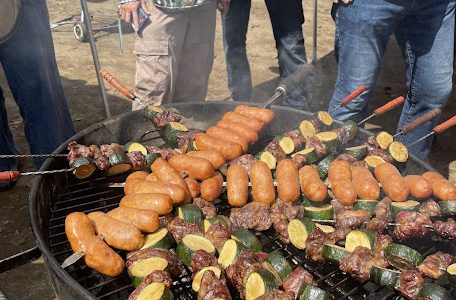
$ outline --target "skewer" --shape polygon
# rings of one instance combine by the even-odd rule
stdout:
[[[100,75],[109,83],[116,89],[126,96],[129,100],[134,101],[135,101],[145,108],[148,106],[138,97],[124,85],[112,75],[108,72],[106,70],[102,69],[101,71],[100,69]]]
[[[311,220],[317,223],[329,223],[333,224],[337,222],[334,220],[323,220],[313,219]],[[422,226],[426,228],[433,229],[433,226],[431,225],[423,224]],[[400,224],[396,223],[388,223],[388,226],[400,226]],[[363,223],[366,224],[367,224],[367,222]]]
[[[338,109],[346,105],[360,95],[367,89],[366,86],[362,85],[359,87],[348,95],[348,96],[341,101],[340,104],[330,111],[329,112],[330,114],[334,113]]]
[[[52,157],[65,157],[68,155],[66,154],[7,154],[5,155],[0,155],[0,159],[13,158],[35,158]]]
[[[108,187],[115,188],[123,188],[125,186],[125,182],[121,182],[123,183],[110,183],[109,182]],[[225,187],[226,187],[226,182],[223,182],[222,186]],[[275,181],[273,182],[274,186],[277,186],[277,182]],[[248,186],[251,187],[251,183],[249,181]],[[183,178],[185,177],[183,176],[182,176]]]
[[[454,116],[443,123],[442,123],[433,128],[433,129],[431,132],[412,143],[407,146],[408,147],[410,147],[422,141],[435,134],[439,134],[452,127],[455,125],[456,125],[456,116]]]
[[[406,99],[402,96],[400,96],[390,101],[384,105],[374,110],[374,112],[369,116],[364,119],[358,123],[358,126],[363,124],[372,118],[375,117],[379,116],[400,105],[404,103]]]
[[[65,259],[63,263],[61,265],[62,268],[65,268],[75,263],[83,257],[84,257],[85,253],[82,251],[77,251],[79,252],[75,252]],[[98,237],[103,240],[105,240],[104,239],[103,235],[99,234],[96,236]]]
[[[21,173],[17,171],[6,171],[0,172],[0,182],[8,182],[17,181],[21,176],[42,175],[58,173],[61,173],[73,171],[75,169],[58,169],[60,170],[41,171],[27,172]]]
[[[442,111],[437,108],[430,111],[419,118],[405,125],[398,130],[400,131],[396,133],[393,137],[394,138],[400,135],[405,135],[426,122],[431,120],[435,118],[440,115]]]

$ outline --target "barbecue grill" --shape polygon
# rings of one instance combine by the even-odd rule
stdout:
[[[44,260],[57,296],[61,299],[126,299],[134,289],[126,272],[115,278],[106,277],[87,267],[82,259],[64,270],[60,265],[72,252],[65,234],[64,222],[67,215],[72,212],[81,211],[87,213],[98,210],[107,211],[116,207],[123,195],[123,190],[107,187],[110,182],[123,182],[128,174],[110,176],[98,171],[86,180],[79,180],[69,173],[37,176],[30,193],[30,215],[32,228],[39,248],[43,254]],[[264,251],[269,252],[279,248],[292,265],[302,265],[314,275],[319,287],[329,291],[338,299],[399,299],[401,296],[393,290],[369,282],[361,283],[339,270],[337,265],[329,263],[316,263],[306,259],[304,251],[282,243],[273,229],[256,233],[263,245]],[[101,144],[115,142],[123,144],[133,140],[140,140],[146,131],[153,129],[151,122],[141,115],[139,111],[127,113],[88,128],[73,137],[54,152],[65,153],[67,142],[75,140],[82,144]],[[216,122],[227,111],[232,109],[240,103],[226,102],[174,103],[172,107],[185,116],[182,123],[189,127],[204,130]],[[292,129],[301,121],[310,117],[311,113],[281,106],[273,106],[275,120],[261,132],[260,139],[251,149],[251,154],[260,151],[274,136]],[[187,269],[173,284],[172,291],[176,299],[196,299],[191,287],[191,274]],[[414,248],[426,255],[441,250],[456,254],[454,243],[434,241],[429,237],[429,241],[411,242]],[[421,173],[428,170],[433,170],[432,167],[412,156],[406,166],[405,173]],[[67,160],[59,158],[52,158],[47,160],[41,170],[49,170],[67,168]],[[159,145],[164,142],[157,137],[157,132],[144,136],[143,144]],[[220,214],[229,215],[230,209],[223,198],[215,202]],[[354,143],[360,144],[371,134],[367,131],[361,129]],[[446,288],[454,295],[455,291],[445,277],[436,282]],[[239,299],[236,292],[232,291],[233,299]],[[119,252],[124,258],[126,252]]]

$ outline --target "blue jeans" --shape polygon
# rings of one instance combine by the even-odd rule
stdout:
[[[25,124],[25,132],[29,145],[32,154],[50,153],[66,140],[74,134],[74,129],[59,75],[55,58],[52,38],[49,25],[49,18],[45,0],[22,0],[21,18],[17,30],[11,38],[0,46],[0,60],[7,78],[11,90]],[[3,92],[0,87],[0,154],[19,154],[18,149],[15,144],[9,127]],[[12,166],[13,160],[0,159],[0,170],[7,170]],[[38,168],[45,159],[38,159],[34,162]]]
[[[251,74],[246,52],[246,36],[248,27],[251,4],[251,0],[232,0],[228,14],[222,17],[224,48],[227,63],[228,85],[234,101],[246,101],[250,100],[252,93],[252,87]],[[302,30],[304,19],[302,4],[301,0],[288,0],[284,1],[276,0],[265,0],[271,21],[278,54],[280,76],[284,78],[292,74],[302,65],[307,63]],[[302,108],[303,104],[303,99],[297,95],[293,95],[284,100],[285,105]]]
[[[406,65],[407,84],[409,89],[399,122],[398,128],[415,119],[435,108],[442,108],[446,103],[452,88],[455,11],[455,0],[437,0],[433,1],[417,0],[371,0],[367,1],[356,1],[349,5],[338,5],[336,12],[336,38],[335,49],[338,62],[338,75],[335,90],[328,109],[332,110],[348,94],[362,84],[367,85],[367,91],[343,108],[339,108],[332,116],[339,120],[359,120],[367,115],[367,101],[370,97],[376,82],[382,58],[385,52],[389,38],[394,33],[403,55]],[[440,120],[435,119],[404,136],[399,136],[398,140],[406,145],[429,132]],[[422,159],[426,159],[432,143],[432,139],[428,139],[411,147],[410,152]]]

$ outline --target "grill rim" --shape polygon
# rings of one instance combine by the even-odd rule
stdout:
[[[32,230],[36,243],[42,254],[48,271],[55,274],[49,274],[55,291],[57,292],[57,287],[54,286],[56,279],[65,284],[84,299],[98,299],[81,285],[62,268],[55,258],[45,240],[44,231],[41,227],[42,216],[39,215],[37,202],[39,191],[39,187],[43,180],[45,175],[38,175],[34,180],[29,195],[29,213]],[[66,148],[68,143],[78,139],[97,129],[101,128],[110,123],[118,122],[122,119],[140,114],[142,111],[131,111],[119,115],[115,117],[95,124],[79,132],[60,145],[52,154],[65,153]],[[198,101],[193,102],[186,102],[162,105],[166,108],[175,108],[184,112],[186,107],[198,106],[200,105],[227,106],[228,102],[222,101],[208,101],[204,102]],[[271,109],[277,108],[293,113],[297,113],[307,118],[313,115],[313,112],[306,111],[288,107],[272,105]],[[421,160],[413,155],[409,157],[417,164],[430,171],[437,171],[428,163]],[[42,171],[48,170],[51,165],[57,158],[48,158],[39,170]],[[260,106],[264,103],[242,102],[232,102],[233,109],[235,105],[242,104],[253,106]],[[367,135],[374,135],[370,131],[360,128],[360,131]]]

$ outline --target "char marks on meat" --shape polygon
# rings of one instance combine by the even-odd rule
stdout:
[[[379,234],[382,234],[388,227],[388,221],[387,221],[384,219],[375,217],[370,220],[366,227],[366,229],[371,230]]]
[[[104,171],[109,169],[110,165],[108,160],[106,156],[103,155],[99,147],[95,145],[90,145],[89,148],[92,154],[92,155],[94,162],[98,169]]]
[[[352,167],[358,166],[368,168],[368,167],[367,163],[363,160],[359,160],[361,161],[356,161],[352,163],[351,164]]]
[[[332,130],[333,131],[337,134],[338,138],[342,145],[346,145],[348,141],[349,137],[348,131],[344,128],[340,127],[337,128]]]
[[[424,283],[424,279],[423,278],[418,271],[414,270],[403,270],[400,275],[400,292],[408,299],[413,300],[417,299],[418,294],[420,290]]]
[[[363,224],[371,219],[371,214],[369,211],[365,210],[341,210],[340,212],[336,214],[336,226],[338,227],[353,228],[351,229],[357,228]]]
[[[296,297],[299,295],[299,291],[301,287],[304,283],[307,283],[312,285],[316,285],[316,283],[312,275],[305,269],[301,266],[298,265],[293,272],[288,275],[283,281],[282,285],[285,292],[293,292],[293,293]]]
[[[211,224],[206,233],[206,238],[208,238],[214,245],[219,252],[222,248],[225,242],[226,241],[231,238],[231,232],[225,229],[225,227],[219,222],[213,222],[215,223]]]
[[[132,293],[129,297],[128,300],[136,300],[139,295],[143,289],[152,283],[162,283],[168,288],[170,288],[172,284],[172,280],[169,274],[167,273],[169,272],[156,270],[149,274],[144,280]]]
[[[260,203],[256,202],[251,202],[240,208],[232,208],[230,215],[230,220],[235,228],[239,228],[252,229],[259,231],[267,230],[271,227],[272,223],[271,217],[269,211],[269,207],[265,204]]]
[[[292,292],[285,292],[281,290],[277,289],[274,289],[269,292],[257,298],[257,300],[294,300],[295,298],[295,294]]]
[[[273,226],[275,230],[279,235],[279,237],[284,243],[289,244],[290,242],[288,234],[288,224],[290,220],[303,216],[303,206],[299,205],[294,205],[290,203],[281,200],[277,200],[271,207],[270,214],[272,221]]]
[[[215,206],[215,205],[210,202],[206,201],[201,198],[194,198],[193,203],[194,204],[198,206],[201,210],[205,218],[211,218],[216,216],[217,214],[217,209]]]
[[[433,224],[433,228],[434,230],[437,235],[444,239],[451,240],[456,239],[456,222],[453,218],[448,218],[447,222],[441,221],[437,221]]]
[[[420,205],[419,211],[420,213],[428,215],[430,217],[439,217],[441,214],[440,207],[436,201],[435,203],[435,201],[431,199],[424,202]]]
[[[222,269],[222,267],[218,264],[217,259],[215,256],[210,254],[204,250],[197,250],[193,253],[192,258],[192,263],[191,263],[193,275],[195,275],[202,269],[206,267],[212,266],[216,266]]]
[[[194,223],[187,224],[184,220],[178,217],[175,217],[169,224],[167,229],[169,231],[176,242],[177,243],[179,243],[185,235],[190,234],[195,234],[203,236],[203,233],[200,226],[198,224]]]
[[[322,256],[322,250],[325,243],[334,244],[335,242],[329,239],[329,235],[324,232],[319,228],[315,227],[312,232],[310,236],[307,239],[305,243],[306,247],[305,250],[306,252],[306,256],[310,259],[317,262],[324,261],[324,259]]]
[[[429,229],[422,225],[432,225],[432,223],[428,216],[417,212],[407,211],[400,211],[396,216],[396,221],[399,225],[395,227],[393,234],[400,240],[405,240],[411,238],[421,238],[427,235]]]
[[[168,228],[169,225],[174,218],[174,216],[170,214],[166,215],[159,218],[160,228]]]
[[[208,270],[203,274],[200,286],[197,297],[198,300],[213,300],[217,299],[230,300],[232,299],[229,291],[224,280],[217,278],[215,274],[212,270]]]
[[[67,156],[70,165],[74,163],[73,162],[79,158],[83,157],[87,157],[92,158],[92,154],[91,150],[87,146],[79,144],[78,145],[76,141],[73,141],[68,144],[67,148],[69,152]]]
[[[246,169],[247,172],[249,172],[255,160],[254,156],[250,154],[245,154],[241,156],[230,161],[229,165],[238,165]]]
[[[375,137],[376,136],[369,136],[365,144],[367,146],[368,150],[369,151],[377,149],[380,149],[380,145],[377,141]]]
[[[166,127],[169,123],[170,122],[178,122],[182,119],[182,115],[179,114],[168,110],[163,110],[162,112],[158,113],[153,117],[152,122],[156,127],[162,128]]]
[[[449,265],[453,262],[455,256],[439,251],[435,253],[426,257],[423,261],[418,267],[419,272],[424,276],[431,277],[429,278],[437,279],[445,274],[443,270],[446,270]]]
[[[203,131],[195,129],[193,129],[183,132],[178,132],[177,134],[178,148],[181,149],[182,149],[183,153],[186,153],[188,149],[188,148],[195,139],[196,134],[198,133],[202,133]]]
[[[351,164],[352,164],[358,161],[357,160],[357,159],[352,156],[345,153],[341,154],[336,158],[339,160],[343,160],[349,162]]]
[[[302,168],[306,163],[307,162],[307,158],[306,155],[299,154],[295,154],[291,159],[292,161],[298,169]]]
[[[251,249],[242,249],[238,257],[235,262],[226,268],[226,274],[233,287],[235,287],[240,293],[243,298],[245,298],[245,286],[248,276],[254,272],[259,271],[262,267],[262,263]]]
[[[393,161],[392,157],[387,153],[387,151],[380,148],[378,149],[373,149],[368,151],[367,155],[370,156],[377,156],[381,157],[384,161],[388,163],[392,163]]]
[[[352,208],[352,206],[345,206],[340,203],[337,199],[333,199],[332,201],[331,199],[331,204],[333,207],[334,212],[336,215],[345,210],[351,210]]]
[[[131,163],[133,170],[144,170],[146,165],[146,163],[145,156],[139,151],[134,151],[127,153],[127,155]]]
[[[331,233],[328,234],[328,238],[330,241],[334,241],[334,243],[338,242],[339,241],[345,239],[346,236],[351,232],[351,228],[345,227],[340,227],[338,228],[336,227],[335,231]]]
[[[293,130],[283,134],[283,136],[290,137],[293,142],[295,149],[299,149],[303,147],[304,146],[306,142],[306,138],[303,136],[301,134],[299,130]]]
[[[387,197],[385,197],[378,203],[375,209],[375,213],[376,217],[371,219],[367,225],[366,228],[373,231],[378,232],[376,233],[381,234],[388,228],[388,224],[391,219],[391,216],[390,205],[392,201]]]
[[[162,159],[167,160],[173,156],[177,154],[177,153],[175,150],[157,147],[155,146],[146,146],[146,148],[150,154],[155,153],[161,154],[160,155]]]
[[[280,146],[278,142],[274,140],[273,140],[266,146],[265,150],[271,153],[276,159],[278,161],[288,158],[286,154]]]
[[[304,148],[314,148],[320,158],[326,156],[326,147],[324,143],[320,141],[317,137],[313,136],[312,137],[308,137],[306,143],[306,147]]]
[[[383,255],[385,249],[389,244],[393,242],[393,240],[391,236],[384,234],[377,234],[376,236],[375,245],[375,249],[374,247],[375,252],[380,253]]]
[[[109,158],[110,155],[117,153],[125,153],[125,147],[122,145],[116,143],[113,143],[109,144],[104,144],[100,146],[100,149],[103,155]]]
[[[388,263],[385,259],[380,253],[374,252],[364,247],[358,246],[354,251],[343,258],[340,263],[340,269],[344,272],[348,273],[357,279],[361,281],[367,281],[370,277],[370,270],[373,265],[384,268],[388,267]]]
[[[182,262],[178,259],[176,255],[166,249],[149,248],[147,249],[134,251],[127,254],[126,268],[129,269],[138,261],[146,259],[153,257],[159,257],[163,258],[167,261],[170,268],[170,274],[172,278],[177,278],[181,274],[184,269]]]

